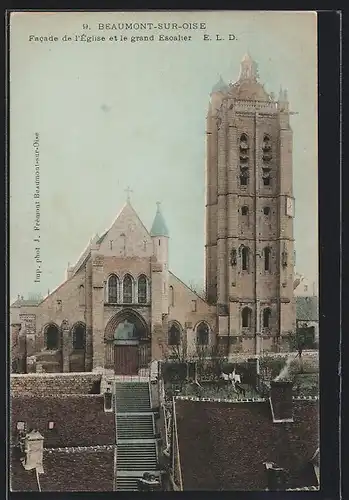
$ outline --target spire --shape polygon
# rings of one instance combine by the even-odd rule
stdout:
[[[278,100],[280,102],[282,102],[284,97],[284,95],[283,90],[281,84],[280,86]]]
[[[257,64],[252,58],[249,53],[246,53],[242,59],[240,65],[240,73],[239,80],[247,80],[256,81],[258,78],[258,68]]]
[[[169,237],[169,232],[166,224],[162,214],[160,210],[160,202],[157,202],[157,210],[153,223],[150,234],[152,235],[150,236],[162,236]]]
[[[214,85],[211,91],[211,93],[218,92],[223,92],[229,89],[229,87],[224,81],[221,75],[220,76],[218,82]]]

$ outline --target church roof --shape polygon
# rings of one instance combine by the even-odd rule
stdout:
[[[160,210],[160,203],[158,203],[158,206],[156,214],[153,223],[150,234],[152,235],[150,236],[162,236],[169,237],[169,232],[166,223],[162,214]]]

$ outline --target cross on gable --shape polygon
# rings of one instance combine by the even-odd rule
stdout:
[[[130,193],[134,193],[133,192],[132,188],[131,190],[130,187],[127,187],[125,190],[125,191],[127,194],[127,201],[130,201]]]

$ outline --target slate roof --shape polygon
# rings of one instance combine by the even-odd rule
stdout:
[[[306,486],[317,486],[316,477],[313,468],[309,463],[318,445],[318,402],[313,400],[294,400],[294,423],[273,423],[269,401],[232,403],[182,400],[178,399],[176,403],[176,413],[181,470],[184,490],[263,490],[267,488],[267,474],[263,462],[272,461],[289,472],[287,488],[302,488]]]
[[[318,297],[314,296],[309,296],[305,297],[296,297],[296,316],[297,320],[304,321],[318,321]]]
[[[60,395],[38,396],[24,394],[11,396],[11,434],[14,438],[17,434],[17,421],[25,422],[27,429],[33,428],[39,431],[44,437],[44,448],[54,447],[110,445],[115,443],[115,429],[114,414],[104,412],[104,400],[102,395]],[[49,431],[48,424],[51,420],[55,423],[54,428]]]
[[[162,214],[160,210],[159,205],[153,222],[153,224],[150,233],[151,236],[162,236],[169,237],[169,232],[166,223]]]
[[[44,473],[39,475],[41,491],[113,491],[114,465],[114,452],[113,447],[103,447],[99,449],[90,448],[73,450],[68,448],[64,450],[44,450],[43,463]],[[38,491],[38,487],[36,479],[35,470],[26,471],[16,457],[13,457],[11,463],[11,491]]]

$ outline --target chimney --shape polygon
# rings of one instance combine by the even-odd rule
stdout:
[[[267,472],[267,485],[269,491],[284,491],[287,485],[287,481],[286,470],[282,468],[277,466],[274,462],[266,462],[265,465]]]
[[[113,411],[112,404],[112,394],[109,387],[107,387],[105,392],[104,393],[104,411],[107,412],[111,412]]]
[[[292,387],[293,385],[291,381],[273,380],[271,383],[270,395],[269,399],[270,403],[273,421],[274,423],[285,422],[293,422],[293,415],[292,392]]]
[[[22,464],[25,470],[29,470],[36,469],[39,473],[43,473],[43,445],[44,437],[38,431],[32,430],[31,432],[27,433],[24,439],[24,450],[25,456],[22,460]]]

